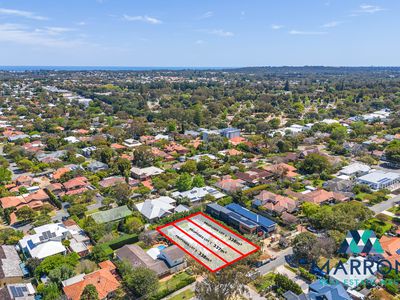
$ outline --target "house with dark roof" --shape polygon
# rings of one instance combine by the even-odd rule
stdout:
[[[275,230],[276,226],[275,222],[265,217],[255,213],[235,203],[231,203],[226,206],[225,207],[230,210],[256,223],[264,233],[269,233]]]
[[[21,268],[21,261],[19,256],[14,246],[10,245],[1,245],[0,248],[0,286],[7,284],[16,283],[21,281],[23,277],[23,272]]]
[[[276,223],[264,217],[251,212],[237,204],[232,205],[228,205],[224,207],[216,203],[209,203],[206,207],[206,213],[207,213],[216,218],[221,220],[235,228],[244,233],[252,234],[255,233],[267,233],[275,230]]]
[[[155,260],[149,255],[140,247],[134,244],[129,245],[125,245],[121,248],[116,251],[116,257],[122,261],[126,261],[132,265],[132,267],[145,267],[152,270],[160,277],[162,277],[169,274],[170,272],[166,262],[157,259]]]
[[[304,294],[297,295],[291,291],[288,291],[283,295],[286,300],[324,300],[322,299],[331,300],[351,300],[353,299],[348,293],[344,287],[340,284],[332,285],[325,283],[320,280],[317,280],[309,285],[309,290],[308,294]]]
[[[8,284],[1,289],[0,290],[0,299],[3,300],[34,300],[36,291],[31,283],[15,283],[13,284]]]
[[[158,258],[165,261],[167,265],[170,269],[170,273],[174,273],[186,268],[187,264],[185,258],[185,254],[180,248],[175,245],[172,245],[161,250]]]

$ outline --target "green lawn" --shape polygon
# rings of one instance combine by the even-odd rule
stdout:
[[[374,231],[378,237],[382,237],[381,236],[392,228],[393,224],[389,222],[382,221],[376,218],[372,218],[370,219],[364,223],[364,227],[365,229],[369,229]]]
[[[269,273],[255,280],[252,284],[256,289],[258,293],[259,293],[266,289],[274,284],[274,282],[275,274],[271,273]]]
[[[186,272],[182,272],[175,275],[170,279],[166,281],[160,282],[160,286],[159,290],[161,290],[165,289],[174,290],[179,283],[183,281],[187,280],[192,277],[192,276],[186,273]]]
[[[159,300],[188,285],[194,282],[195,282],[195,277],[185,272],[181,272],[181,273],[176,274],[170,279],[169,280],[160,282],[160,285],[158,291],[154,296],[149,299],[154,300]]]
[[[190,299],[194,297],[194,292],[190,289],[189,289],[182,292],[171,298],[169,299],[172,300],[183,300]]]

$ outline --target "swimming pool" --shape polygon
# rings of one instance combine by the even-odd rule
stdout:
[[[166,246],[164,245],[160,245],[156,247],[160,250],[162,250],[166,248]]]

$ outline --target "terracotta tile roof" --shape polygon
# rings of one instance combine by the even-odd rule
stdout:
[[[68,286],[63,287],[63,291],[69,300],[79,300],[82,293],[85,287],[90,284],[94,285],[98,293],[99,298],[102,299],[106,298],[108,294],[118,289],[120,284],[113,275],[108,269],[101,269],[96,271],[89,274],[85,275],[84,280],[81,281]]]
[[[77,177],[69,180],[63,184],[65,189],[69,190],[78,188],[87,187],[88,183],[88,179],[86,177],[80,176],[82,177]]]
[[[4,197],[0,199],[0,202],[3,209],[9,208],[14,206],[15,207],[25,203],[25,199],[21,196],[10,196],[8,197]]]
[[[391,256],[395,255],[399,256],[399,254],[397,253],[400,249],[400,238],[396,237],[389,237],[384,235],[384,236],[381,237],[380,242],[382,247],[387,255]]]
[[[260,194],[255,197],[256,200],[260,200],[262,203],[266,203],[263,206],[272,211],[279,212],[279,213],[287,210],[288,212],[293,211],[296,207],[296,201],[290,198],[267,191],[262,191]]]
[[[101,262],[97,265],[99,265],[101,269],[106,269],[110,271],[112,271],[116,269],[116,267],[114,263],[109,260],[108,260]]]
[[[64,167],[57,169],[53,174],[53,178],[57,180],[58,180],[65,174],[71,171],[71,168],[69,167]]]
[[[240,179],[224,178],[215,184],[217,187],[225,191],[233,192],[242,189],[244,186],[244,181]]]
[[[244,153],[235,149],[229,149],[225,152],[229,155],[232,156],[237,156],[242,154]]]
[[[112,148],[118,150],[126,149],[126,147],[122,145],[117,143],[114,143],[109,146]]]
[[[246,141],[248,141],[244,138],[239,136],[240,137],[235,137],[230,139],[229,141],[234,145],[237,145]]]

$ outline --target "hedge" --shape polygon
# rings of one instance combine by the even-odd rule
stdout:
[[[138,235],[136,234],[125,234],[121,236],[106,243],[105,244],[113,250],[114,250],[118,249],[127,244],[132,244],[138,242]]]
[[[312,274],[305,269],[301,267],[298,268],[301,278],[302,277],[307,280],[307,281],[312,282],[315,280],[316,280],[316,276],[313,274]]]
[[[114,252],[114,250],[118,249],[127,244],[132,244],[138,242],[138,235],[134,234],[125,234],[106,243],[103,243],[99,246],[105,251],[106,255],[110,257],[111,258]]]
[[[63,208],[62,207],[62,203],[50,190],[46,189],[45,190],[45,191],[49,197],[50,198],[50,202],[59,209]]]
[[[262,184],[248,189],[247,190],[243,190],[243,195],[247,195],[263,190],[264,190],[269,186],[266,184]]]

